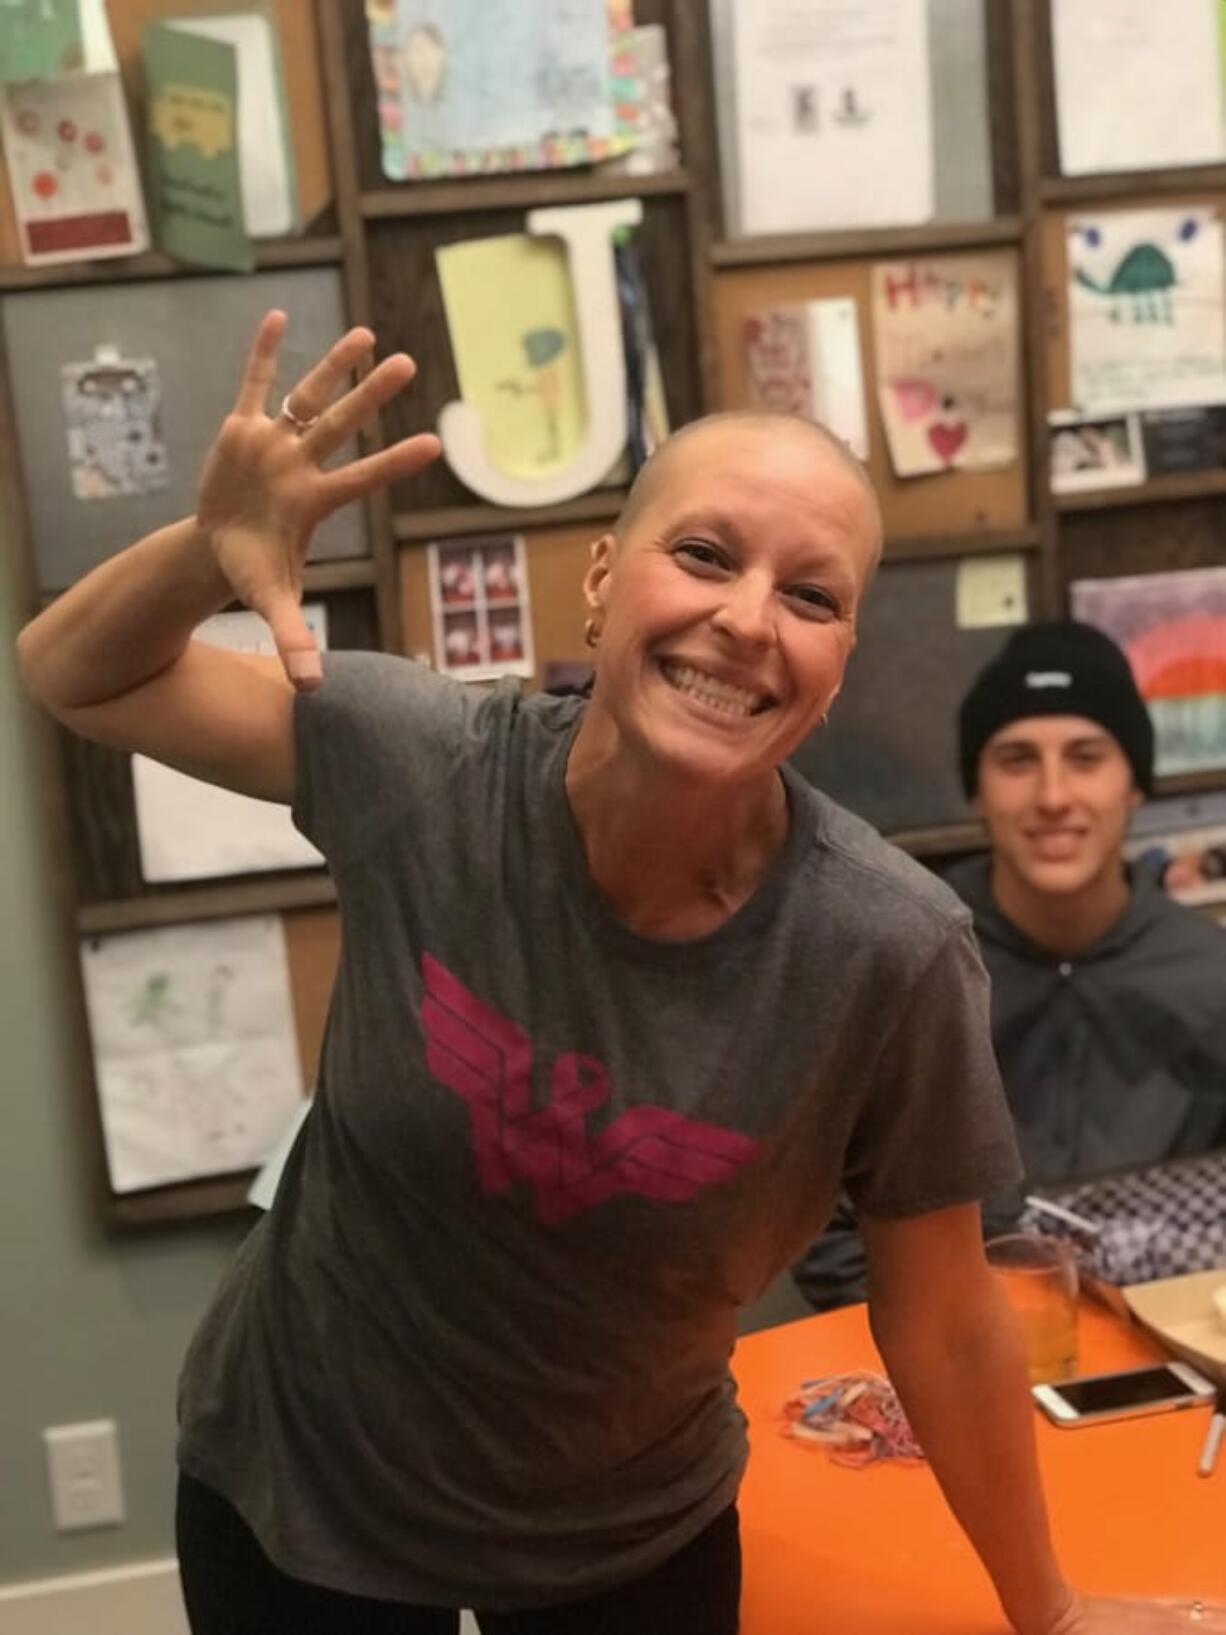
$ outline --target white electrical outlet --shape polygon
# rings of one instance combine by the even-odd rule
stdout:
[[[57,1530],[64,1532],[122,1523],[125,1519],[116,1425],[112,1419],[43,1429],[54,1519]]]

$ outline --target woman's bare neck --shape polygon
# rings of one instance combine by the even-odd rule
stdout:
[[[712,788],[709,782],[679,778],[670,771],[625,751],[610,734],[583,736],[582,728],[572,748],[566,774],[566,792],[595,884],[621,922],[641,935],[680,940],[705,935],[717,929],[749,899],[786,839],[788,824],[786,792],[777,769],[750,784]]]

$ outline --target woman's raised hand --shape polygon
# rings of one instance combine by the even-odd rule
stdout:
[[[350,377],[369,357],[375,341],[369,329],[351,329],[288,393],[275,419],[266,412],[287,320],[284,312],[270,311],[261,321],[249,354],[237,399],[205,461],[195,515],[236,598],[267,620],[290,682],[300,689],[317,685],[321,674],[318,648],[301,612],[302,571],[311,535],[321,520],[340,507],[380,487],[421,470],[440,454],[439,440],[429,432],[407,438],[384,450],[325,472],[323,464],[415,376],[415,363],[404,353],[388,356],[351,389]]]

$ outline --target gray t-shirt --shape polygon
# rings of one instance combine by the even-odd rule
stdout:
[[[341,904],[342,950],[313,1109],[292,1152],[273,1209],[245,1244],[190,1349],[180,1392],[182,1466],[229,1497],[285,1572],[357,1595],[510,1609],[577,1599],[644,1574],[684,1545],[735,1497],[747,1447],[728,1369],[736,1316],[821,1228],[844,1184],[863,1210],[900,1216],[977,1198],[1015,1180],[1016,1158],[987,1034],[987,990],[965,910],[942,884],[787,770],[790,836],[751,899],[713,935],[679,944],[645,940],[617,922],[591,879],[564,789],[565,763],[585,702],[465,688],[408,661],[369,653],[326,656],[323,688],[297,700],[297,822],[328,858]]]

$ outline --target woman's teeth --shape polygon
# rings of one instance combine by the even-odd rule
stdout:
[[[674,688],[695,698],[707,705],[730,714],[745,717],[754,713],[764,701],[762,696],[716,678],[687,665],[666,662],[660,665],[665,678]]]

